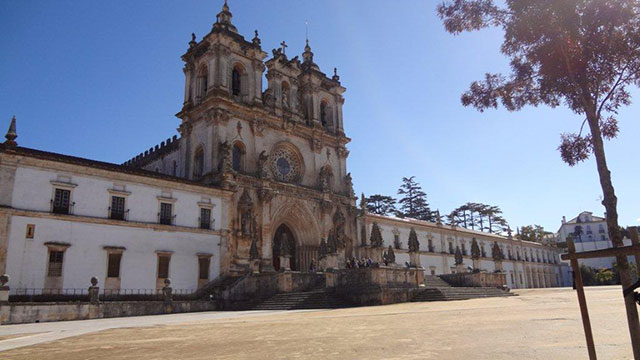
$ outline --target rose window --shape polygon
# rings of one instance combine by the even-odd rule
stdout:
[[[279,147],[271,155],[270,165],[273,175],[277,180],[285,182],[297,182],[299,179],[301,171],[300,162],[298,157],[292,150],[285,147]]]

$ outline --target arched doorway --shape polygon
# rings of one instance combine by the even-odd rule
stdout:
[[[276,271],[280,271],[280,257],[281,241],[287,241],[289,245],[290,255],[290,266],[291,270],[296,271],[298,270],[297,265],[296,258],[297,260],[296,252],[297,250],[295,238],[290,228],[287,225],[283,224],[278,227],[274,236],[273,243],[273,265]]]

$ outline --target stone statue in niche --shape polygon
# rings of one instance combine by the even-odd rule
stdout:
[[[275,98],[273,94],[273,90],[272,88],[268,88],[263,94],[263,104],[268,107],[274,107],[275,105]]]
[[[258,177],[263,179],[267,179],[271,178],[271,174],[269,170],[268,163],[267,165],[268,157],[267,152],[263,150],[259,155],[258,158]]]
[[[327,238],[327,251],[329,254],[333,254],[337,253],[338,247],[335,234],[333,230],[331,230],[328,235]]]
[[[334,215],[333,220],[333,233],[335,237],[336,248],[344,248],[346,244],[345,243],[345,223],[346,221],[344,216],[341,211],[337,209]]]
[[[330,190],[331,171],[327,166],[323,166],[320,170],[319,177],[319,183],[321,190],[325,192]]]
[[[352,197],[355,197],[355,194],[353,186],[353,180],[351,174],[352,173],[347,173],[346,177],[345,178],[345,182],[346,186],[347,194]]]
[[[249,254],[250,255],[250,259],[253,260],[259,259],[259,253],[257,245],[257,239],[253,239],[251,243]]]
[[[255,222],[253,216],[253,202],[248,192],[244,191],[239,201],[238,206],[240,226],[240,234],[243,236],[252,236],[255,232]]]
[[[291,256],[291,250],[288,236],[286,232],[283,232],[280,237],[279,256],[288,257],[286,256]]]

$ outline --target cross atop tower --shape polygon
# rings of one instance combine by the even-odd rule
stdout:
[[[285,54],[286,52],[286,47],[288,47],[288,46],[285,41],[283,41],[279,44],[281,45],[282,53]]]

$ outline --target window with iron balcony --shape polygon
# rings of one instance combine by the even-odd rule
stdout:
[[[72,205],[74,205],[70,203],[71,194],[70,190],[65,189],[55,188],[54,198],[52,201],[52,212],[58,214],[70,214],[70,210]]]

